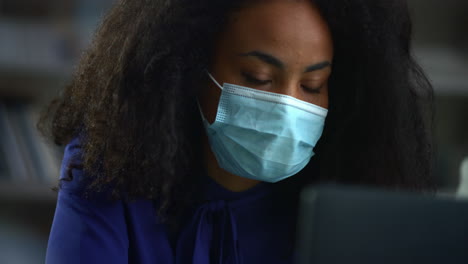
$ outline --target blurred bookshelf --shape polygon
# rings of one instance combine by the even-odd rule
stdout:
[[[457,96],[468,97],[468,54],[461,51],[455,50],[449,47],[431,46],[426,46],[424,47],[417,47],[415,50],[415,56],[422,66],[434,87],[436,97],[437,96]]]
[[[80,56],[91,40],[94,31],[103,15],[116,0],[0,0],[0,263],[44,263],[45,250],[56,204],[57,193],[51,189],[58,183],[63,148],[47,142],[35,128],[40,112],[50,100],[54,96],[69,82],[74,68]]]
[[[47,144],[41,137],[37,130],[35,125],[38,119],[39,110],[35,109],[29,101],[23,101],[18,99],[13,101],[7,100],[0,101],[0,110],[1,156],[0,185],[7,185],[11,183],[17,183],[20,190],[25,186],[33,184],[44,188],[49,185],[53,185],[58,177],[60,158],[61,153],[59,149]]]
[[[42,203],[47,204],[54,203],[56,200],[56,193],[52,192],[50,188],[43,188],[43,186],[29,183],[25,184],[21,184],[8,182],[0,183],[0,199],[3,201],[9,201],[13,203],[20,202]]]
[[[114,1],[72,0],[45,0],[41,1],[27,0],[1,0],[0,5],[0,131],[1,135],[0,172],[0,187],[7,186],[13,183],[18,184],[17,189],[22,186],[51,186],[55,184],[58,178],[60,160],[63,150],[46,143],[38,133],[35,127],[41,109],[70,79],[74,66],[83,50],[89,43],[91,36],[101,17]],[[34,197],[41,193],[28,187],[24,188],[24,193],[32,192]],[[0,198],[9,196],[4,194]]]
[[[434,171],[436,182],[439,187],[439,194],[454,196],[460,187],[462,176],[461,168],[463,160],[468,159],[468,52],[452,47],[435,45],[433,46],[426,46],[415,49],[415,55],[434,87],[434,106],[435,113],[434,117],[433,138],[435,150],[434,163]],[[468,36],[468,28],[466,28],[466,33]]]
[[[462,175],[461,170],[462,163],[468,156],[468,27],[468,17],[465,13],[468,9],[468,1],[464,0],[408,0],[409,7],[413,18],[414,48],[414,54],[434,86],[434,94],[435,112],[433,129],[435,149],[434,166],[436,179],[441,192],[452,194],[458,189]]]

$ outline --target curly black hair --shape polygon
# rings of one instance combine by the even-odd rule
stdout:
[[[201,139],[204,133],[196,103],[197,90],[207,84],[204,70],[209,68],[215,39],[228,22],[230,14],[256,1],[174,0],[121,0],[111,9],[96,32],[91,45],[83,55],[71,81],[44,111],[38,125],[42,133],[59,145],[66,145],[73,137],[80,136],[83,150],[83,167],[91,181],[90,188],[98,190],[111,182],[115,199],[123,196],[159,199],[159,212],[175,212],[189,203],[203,169],[200,164]],[[431,85],[411,54],[411,22],[406,0],[313,0],[329,25],[334,43],[333,71],[329,83],[329,112],[322,137],[315,149],[316,154],[307,167],[298,175],[277,184],[285,188],[290,184],[300,185],[325,181],[371,185],[410,190],[434,190],[431,174],[432,152],[431,138],[433,93]]]

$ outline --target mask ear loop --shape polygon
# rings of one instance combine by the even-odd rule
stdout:
[[[202,111],[201,106],[198,99],[196,100],[197,102],[198,108],[203,122],[205,126],[209,126],[210,125],[208,121],[206,119]]]
[[[202,119],[203,119],[203,124],[204,122],[205,126],[209,126],[210,125],[208,121],[206,119],[203,113],[198,99],[197,100],[196,99],[197,103]],[[222,90],[223,90],[223,88],[214,78],[206,69],[206,72],[211,80]]]
[[[206,71],[211,80],[222,90],[223,90],[223,86],[220,85],[211,74],[207,71]]]

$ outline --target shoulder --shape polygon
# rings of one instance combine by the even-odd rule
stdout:
[[[120,201],[112,201],[102,194],[84,195],[88,185],[90,177],[83,172],[82,165],[82,150],[79,139],[75,138],[66,145],[60,171],[60,187],[53,221],[48,242],[46,258],[46,263],[125,263],[128,258],[128,242],[124,203]]]
[[[82,141],[78,136],[71,139],[65,147],[60,169],[59,186],[60,186],[59,191],[82,196],[86,193],[87,195],[91,194],[91,190],[87,192],[94,176],[89,174],[84,171],[83,162],[83,154]],[[93,193],[98,197],[103,197],[104,193],[99,193],[101,194]]]

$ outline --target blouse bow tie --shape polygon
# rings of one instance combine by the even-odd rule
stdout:
[[[241,257],[239,253],[237,227],[235,218],[228,203],[222,200],[205,203],[200,206],[196,211],[191,221],[181,233],[177,247],[177,252],[184,252],[184,255],[177,254],[176,259],[176,264],[242,264]]]

